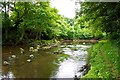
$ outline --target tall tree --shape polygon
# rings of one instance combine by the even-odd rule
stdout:
[[[81,3],[81,8],[79,14],[80,18],[82,16],[84,16],[84,21],[89,22],[90,22],[89,25],[94,28],[97,29],[104,31],[109,35],[110,35],[112,39],[118,39],[118,36],[120,40],[120,15],[119,17],[120,11],[120,2],[111,2],[107,3],[103,2],[91,2],[93,3],[89,2],[83,2],[85,3]]]

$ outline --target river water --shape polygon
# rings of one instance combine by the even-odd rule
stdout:
[[[73,78],[76,74],[78,77],[82,77],[83,72],[81,72],[79,71],[82,66],[86,64],[87,50],[90,46],[91,45],[81,44],[71,44],[65,43],[55,47],[54,47],[51,49],[46,50],[40,49],[37,53],[33,53],[29,52],[29,47],[27,46],[18,46],[12,47],[8,46],[8,47],[3,46],[2,51],[2,63],[3,61],[2,69],[2,73],[1,78]],[[24,48],[25,52],[23,53],[24,54],[20,53],[20,47]],[[6,60],[9,64],[4,64]],[[60,52],[62,52],[63,53],[58,53]],[[32,57],[29,56],[32,55]],[[55,53],[56,51],[57,53]]]

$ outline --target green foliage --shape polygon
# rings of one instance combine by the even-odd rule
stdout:
[[[100,41],[99,43],[92,46],[89,50],[89,57],[88,61],[90,65],[91,63],[91,68],[89,72],[84,76],[82,77],[85,78],[114,78],[118,79],[119,76],[120,78],[120,75],[118,71],[120,71],[119,61],[120,55],[119,57],[118,49],[119,49],[116,43],[115,42],[105,41]]]
[[[110,35],[109,39],[110,38],[114,40],[119,40],[120,38],[120,27],[119,29],[120,23],[120,16],[119,18],[120,11],[119,13],[120,9],[120,2],[108,2],[110,3],[102,2],[83,2],[85,3],[81,3],[80,2],[81,8],[80,10],[82,10],[78,12],[76,16],[77,16],[79,20],[78,21],[79,24],[81,24],[81,22],[85,24],[90,25],[88,26],[94,30],[94,33],[96,33],[96,31],[101,30],[102,32],[106,32],[108,37],[108,35]]]
[[[92,20],[87,21],[86,18],[86,16],[84,15],[81,16],[76,19],[75,25],[74,23],[75,29],[76,31],[77,29],[77,33],[78,32],[81,34],[75,33],[78,34],[80,38],[85,39],[91,39],[92,38],[97,39],[101,39],[105,37],[105,32],[101,31],[101,30],[94,27],[95,26],[97,25],[95,24],[94,23],[93,25]],[[78,31],[78,29],[79,29],[79,30]]]
[[[58,37],[59,35],[58,27],[59,23],[56,21],[61,19],[59,15],[56,13],[58,12],[57,9],[53,8],[51,8],[49,2],[38,2],[34,3],[30,2],[15,2],[7,3],[9,2],[0,3],[2,4],[0,5],[3,6],[2,18],[3,28],[2,26],[3,32],[3,43],[9,42],[8,43],[12,42],[13,44],[17,44],[22,41],[29,39],[52,39]],[[10,10],[8,11],[6,10],[7,6],[12,6],[8,8]],[[10,11],[10,15],[9,13]]]
[[[115,12],[119,10],[119,3],[85,3],[81,3],[81,10],[80,15],[78,12],[77,14],[78,18],[76,19],[74,19],[66,18],[60,15],[58,15],[58,10],[50,7],[50,3],[48,2],[7,2],[3,2],[1,3],[2,9],[3,11],[1,12],[2,16],[2,25],[3,23],[2,31],[3,35],[2,40],[3,38],[3,43],[8,43],[17,44],[21,42],[24,42],[30,39],[42,40],[61,39],[100,39],[107,35],[107,36],[112,37],[110,38],[118,40],[119,39],[120,31],[118,28],[119,24],[119,18],[118,13],[114,14]],[[109,6],[112,4],[113,4],[114,7]],[[103,7],[100,6],[102,5]],[[8,6],[8,10],[7,8]],[[114,19],[113,17],[114,15]],[[113,22],[112,20],[113,18]]]
[[[67,22],[65,17],[64,19],[63,17],[62,23],[61,21],[62,26],[60,26],[60,37],[64,39],[90,39],[94,38],[94,35],[91,29],[86,27],[86,25],[83,25],[85,24],[81,22],[79,25],[79,19],[75,20],[74,25],[71,26],[69,22],[71,19],[69,21],[67,17]]]

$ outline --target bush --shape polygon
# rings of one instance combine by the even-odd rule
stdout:
[[[102,41],[98,41],[100,42],[94,45],[88,50],[89,52],[88,62],[91,66],[91,68],[89,72],[84,76],[81,78],[114,78],[118,79],[119,76],[120,78],[119,72],[118,74],[118,69],[120,72],[120,65],[118,64],[119,62],[119,60],[118,60],[120,57],[118,53],[118,47],[116,43],[114,42],[116,41],[111,42],[106,40]]]

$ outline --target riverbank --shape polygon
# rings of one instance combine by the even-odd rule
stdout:
[[[32,40],[23,41],[16,45],[16,44],[8,42],[9,43],[4,43],[3,41],[2,46],[11,46],[24,45],[35,46],[39,45],[44,48],[47,49],[51,48],[55,46],[59,46],[59,44],[66,43],[70,43],[71,44],[76,43],[80,43],[81,44],[82,43],[87,44],[85,43],[90,44],[88,43],[92,44],[90,43],[94,44],[98,42],[99,40],[92,39],[88,40],[82,40],[84,39],[78,40],[80,39],[76,40],[58,40],[54,39],[50,40],[38,40],[30,39]]]
[[[82,44],[80,43],[85,44],[94,44],[98,42],[98,40],[91,39],[89,40],[58,40],[55,39],[51,40],[33,40],[28,42],[30,43],[26,44],[30,46],[35,46],[40,45],[40,48],[45,49],[50,49],[50,48],[58,46],[63,43],[67,43],[72,44],[78,43]]]
[[[104,40],[100,41],[96,44],[91,47],[88,51],[89,52],[88,57],[88,62],[91,66],[89,72],[81,78],[107,78],[112,79],[110,78],[120,79],[120,74],[119,70],[120,72],[120,67],[119,62],[120,64],[119,58],[120,58],[118,50],[119,49],[118,45],[115,41],[113,42],[107,40]]]
[[[87,40],[79,39],[75,39],[77,40],[61,40],[61,42],[69,42],[82,43],[96,43],[100,40],[91,39]]]

